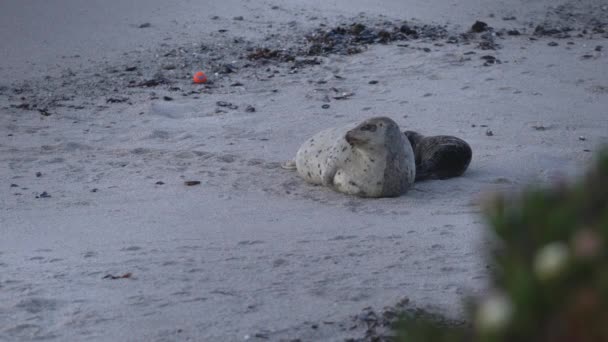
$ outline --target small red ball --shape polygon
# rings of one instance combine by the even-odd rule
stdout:
[[[199,71],[195,73],[193,77],[193,82],[199,84],[204,83],[207,81],[207,77],[204,72],[200,71]]]

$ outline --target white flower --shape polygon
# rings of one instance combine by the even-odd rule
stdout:
[[[497,332],[502,330],[510,323],[513,312],[513,307],[509,298],[505,295],[500,293],[496,293],[485,299],[478,308],[476,315],[476,322],[481,331],[486,332]]]
[[[534,260],[534,271],[538,278],[542,280],[548,280],[553,278],[559,274],[566,266],[568,261],[570,252],[566,244],[559,242],[553,242],[543,247],[542,249],[538,251]]]

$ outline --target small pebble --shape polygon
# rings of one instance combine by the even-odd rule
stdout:
[[[200,185],[201,183],[201,181],[186,181],[183,183],[187,186],[191,186]]]
[[[494,131],[488,130],[486,132],[486,136],[493,136],[494,135],[493,132]]]
[[[35,197],[37,198],[51,198],[51,195],[45,191],[43,192],[38,196]]]
[[[330,105],[328,104],[323,104],[321,107],[321,108],[326,109],[330,108]]]
[[[556,42],[550,42],[546,45],[550,46],[555,47],[553,46],[557,46],[560,45]]]
[[[378,81],[376,80],[371,80],[367,83],[373,85],[375,84],[378,84]]]
[[[40,172],[36,172],[35,176],[36,174],[36,177],[41,177],[42,175],[42,173]]]
[[[577,138],[581,141],[586,141],[586,137],[582,136],[580,136]]]
[[[233,104],[229,102],[223,101],[217,101],[216,104],[217,106],[222,107],[226,107],[233,110],[238,109],[238,106]]]

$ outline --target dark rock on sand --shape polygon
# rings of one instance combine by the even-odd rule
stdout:
[[[487,23],[481,21],[477,21],[472,25],[471,30],[472,32],[479,33],[487,31],[490,28]]]
[[[229,102],[223,101],[217,101],[216,104],[217,106],[222,107],[226,107],[233,110],[238,109],[238,106],[233,104]]]
[[[50,198],[52,197],[48,192],[44,191],[41,194],[36,196],[36,198]]]

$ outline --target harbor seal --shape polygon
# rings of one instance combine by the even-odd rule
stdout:
[[[404,133],[411,145],[414,151],[416,163],[416,181],[427,179],[445,179],[459,176],[463,174],[469,165],[472,158],[472,150],[468,143],[461,139],[453,136],[447,136],[443,135],[426,137],[414,131],[405,131]]]
[[[387,117],[373,117],[359,124],[353,124],[342,127],[328,129],[318,133],[302,144],[296,155],[295,166],[300,177],[310,183],[327,186],[339,192],[364,197],[395,197],[405,193],[415,181],[415,159],[413,150],[408,140],[401,132],[397,124],[391,119]],[[286,163],[286,169],[291,166]]]

